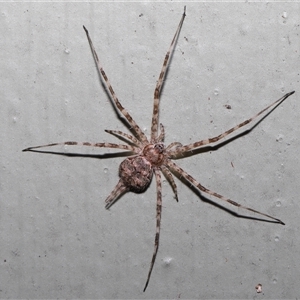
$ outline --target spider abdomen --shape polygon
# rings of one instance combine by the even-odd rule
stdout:
[[[139,156],[131,157],[126,159],[120,164],[119,171],[119,175],[123,182],[123,183],[130,191],[138,193],[143,192],[147,188],[150,183],[152,177],[153,171],[151,164],[145,157]]]

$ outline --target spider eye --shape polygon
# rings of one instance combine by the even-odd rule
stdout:
[[[164,147],[165,148],[163,143],[158,143],[154,145],[154,147],[157,151],[158,150],[159,153],[162,153],[164,151]]]

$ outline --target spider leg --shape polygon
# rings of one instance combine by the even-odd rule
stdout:
[[[105,201],[106,205],[105,208],[108,209],[111,207],[122,194],[128,191],[128,188],[123,184],[122,180],[119,180],[118,184],[116,185],[114,189],[110,194]]]
[[[179,154],[181,154],[185,152],[190,151],[201,146],[206,145],[211,143],[215,143],[235,131],[251,122],[270,108],[275,105],[276,105],[271,111],[273,110],[280,104],[290,96],[295,93],[293,92],[295,91],[288,93],[268,106],[252,117],[237,125],[228,130],[221,134],[215,137],[203,140],[180,147],[178,147],[172,151],[171,150],[169,151],[170,155],[175,156]]]
[[[99,147],[104,148],[102,147],[109,148],[114,148],[126,150],[131,151],[137,153],[139,152],[139,149],[136,147],[129,145],[120,144],[108,143],[96,143],[84,142],[66,141],[68,142],[57,143],[53,143],[45,145],[36,146],[27,148],[22,150],[23,152],[27,151],[31,151],[31,150],[40,148],[56,146],[61,145],[82,146]]]
[[[163,127],[162,123],[160,123],[160,134],[157,139],[157,142],[163,142],[164,140],[165,134],[164,125]]]
[[[181,154],[184,152],[181,152],[181,148],[183,145],[179,142],[175,142],[171,143],[171,144],[167,146],[165,150],[168,157],[169,158],[173,157],[175,158],[177,154]]]
[[[143,144],[137,139],[133,136],[123,132],[114,130],[106,130],[104,131],[115,136],[120,137],[120,136],[125,138],[126,139],[131,141],[132,143],[140,148],[144,147],[143,146]]]
[[[242,205],[234,201],[208,189],[203,186],[198,182],[190,175],[171,160],[167,160],[167,165],[173,170],[179,174],[196,187],[200,190],[208,194],[218,198],[230,204],[240,208],[248,210],[252,212],[256,213],[274,220],[283,225],[285,225],[285,223],[281,221],[281,220],[264,213],[258,211],[248,207]]]
[[[154,169],[155,177],[156,177],[157,189],[157,195],[156,222],[156,228],[155,241],[154,250],[150,267],[146,283],[143,292],[146,290],[151,276],[152,271],[155,261],[159,245],[160,230],[161,216],[162,206],[162,202],[161,189],[162,191],[161,182],[161,175],[159,170],[158,169]]]
[[[162,171],[164,175],[171,185],[174,193],[175,194],[175,198],[178,203],[178,200],[177,187],[173,177],[172,174],[168,168],[162,165],[161,168]]]
[[[171,56],[177,39],[181,28],[185,17],[186,7],[184,7],[184,12],[174,36],[168,51],[166,54],[160,74],[155,88],[154,95],[153,114],[151,126],[151,143],[157,142],[156,141],[158,128],[159,106],[159,101],[161,89],[163,84],[163,80],[167,69],[169,60]]]
[[[117,97],[101,64],[100,63],[99,59],[94,46],[90,37],[88,30],[83,26],[83,27],[85,31],[95,60],[97,65],[98,71],[103,79],[105,84],[108,89],[113,100],[120,113],[124,116],[131,127],[135,132],[140,140],[145,143],[148,141],[147,138],[143,132],[137,124],[133,119],[126,109],[122,106]]]

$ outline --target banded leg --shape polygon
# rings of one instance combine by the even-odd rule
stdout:
[[[276,221],[281,224],[285,226],[285,223],[281,221],[281,220],[264,213],[262,213],[258,211],[248,207],[242,205],[234,201],[219,194],[208,189],[203,186],[198,182],[190,175],[171,160],[167,160],[167,165],[173,170],[179,174],[192,184],[197,188],[202,191],[208,194],[218,198],[230,204],[235,206],[258,214],[269,218]]]
[[[139,138],[144,143],[148,141],[147,138],[143,132],[128,112],[121,104],[118,99],[112,87],[106,74],[101,65],[97,54],[95,48],[89,35],[89,33],[87,29],[83,26],[83,27],[85,31],[95,60],[97,65],[98,70],[102,77],[106,86],[107,87],[114,102],[119,111],[125,118],[131,127],[135,132]]]
[[[162,123],[160,123],[160,134],[156,140],[157,143],[163,142],[164,140],[165,134],[164,125],[163,127]]]
[[[106,148],[114,148],[126,150],[133,152],[138,153],[139,149],[136,147],[129,145],[120,144],[108,143],[96,143],[84,142],[66,141],[68,142],[57,143],[53,143],[45,145],[36,146],[27,148],[22,150],[23,152],[28,151],[29,151],[40,148],[56,146],[62,145],[79,146],[102,147],[101,148],[105,147]]]
[[[165,150],[168,158],[176,158],[177,153],[178,154],[181,154],[182,156],[183,152],[181,152],[181,148],[183,145],[179,142],[174,142],[170,144],[166,147],[166,149]]]
[[[154,250],[148,275],[146,283],[143,292],[146,290],[151,276],[152,271],[155,261],[159,245],[160,229],[161,218],[162,204],[162,198],[161,193],[162,189],[161,184],[161,175],[159,170],[158,169],[154,169],[155,177],[156,177],[157,191],[157,195],[156,224],[156,230],[155,241]]]
[[[237,125],[228,130],[221,134],[215,137],[193,143],[179,147],[173,150],[174,151],[169,151],[170,155],[175,156],[179,154],[181,154],[185,152],[190,151],[201,146],[206,145],[211,143],[215,143],[242,127],[250,123],[251,122],[270,108],[275,105],[276,105],[270,112],[274,109],[291,95],[294,94],[294,91],[284,95],[284,96],[274,102],[252,117]]]
[[[158,128],[159,106],[159,101],[161,89],[163,84],[163,80],[167,69],[169,60],[171,56],[177,39],[181,28],[185,17],[186,7],[184,7],[184,12],[181,19],[168,51],[166,54],[160,74],[155,88],[154,95],[153,114],[151,128],[151,143],[153,143],[156,141]]]
[[[105,201],[105,203],[108,203],[105,206],[106,209],[109,209],[122,194],[128,191],[128,188],[123,184],[122,180],[119,180],[118,184],[116,185],[114,189],[110,194]]]
[[[125,138],[126,139],[130,140],[131,142],[140,148],[144,147],[143,146],[141,142],[133,136],[123,132],[115,130],[106,130],[104,131],[115,136],[120,137],[120,136]]]
[[[175,198],[178,203],[178,200],[177,187],[172,174],[168,168],[162,165],[161,168],[162,171],[164,175],[171,185],[174,193],[175,194]]]

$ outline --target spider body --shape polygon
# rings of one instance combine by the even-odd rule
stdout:
[[[177,165],[172,159],[184,158],[185,154],[202,146],[216,143],[235,131],[248,124],[266,112],[269,113],[295,92],[288,93],[269,105],[252,117],[222,133],[217,136],[195,142],[190,144],[184,145],[178,142],[173,142],[167,147],[163,144],[164,138],[164,128],[160,123],[160,133],[158,136],[158,123],[160,94],[169,61],[185,17],[185,8],[181,19],[170,46],[165,56],[160,74],[154,91],[153,110],[151,126],[151,134],[150,141],[128,112],[121,104],[114,91],[106,74],[103,69],[87,29],[84,27],[99,73],[120,115],[124,117],[132,134],[128,134],[120,131],[110,130],[104,130],[108,133],[128,142],[127,144],[79,142],[69,141],[68,142],[56,143],[26,148],[22,151],[34,151],[34,149],[59,145],[83,146],[120,149],[128,151],[128,157],[120,164],[119,171],[120,180],[110,194],[106,199],[106,208],[110,208],[122,194],[131,191],[137,193],[143,192],[149,185],[154,173],[157,189],[156,216],[156,229],[154,245],[154,249],[146,283],[144,289],[145,292],[149,282],[157,254],[159,243],[162,205],[162,193],[161,174],[162,172],[172,187],[176,199],[178,202],[177,189],[172,173],[188,182],[201,191],[231,205],[247,210],[268,218],[277,223],[284,225],[282,221],[272,216],[242,205],[211,190],[203,186],[193,177]]]
[[[138,155],[127,158],[120,164],[119,170],[120,184],[122,184],[126,190],[137,193],[141,193],[145,191],[148,187],[150,185],[153,174],[153,170],[156,169],[161,170],[160,168],[165,162],[167,155],[164,143],[160,142],[152,144],[148,142]]]

